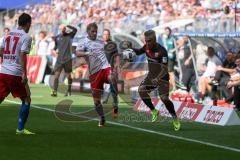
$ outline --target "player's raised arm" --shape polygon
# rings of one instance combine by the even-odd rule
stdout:
[[[74,36],[75,36],[77,32],[77,28],[74,27],[70,25],[67,25],[66,27],[66,31],[64,31],[72,37],[70,38],[74,38]]]

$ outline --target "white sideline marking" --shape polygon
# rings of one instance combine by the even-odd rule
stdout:
[[[43,96],[39,95],[38,96],[34,95],[36,96],[31,96],[31,98],[43,98]]]
[[[107,123],[112,124],[118,126],[120,126],[133,129],[136,130],[148,133],[156,134],[159,135],[171,138],[181,140],[190,142],[197,143],[209,146],[223,149],[238,152],[240,152],[240,149],[226,146],[222,145],[220,145],[208,142],[198,140],[189,138],[187,138],[180,136],[173,135],[161,132],[159,132],[152,130],[136,127],[125,124],[115,122],[111,121],[107,121]],[[41,109],[39,110],[44,110],[52,112],[56,112],[55,110],[48,108],[40,107],[35,105],[31,105],[32,108]],[[96,121],[98,121],[98,119],[93,119],[89,117],[84,116],[74,115],[82,118],[90,119]],[[8,99],[4,100],[10,103],[17,104],[22,104],[20,103],[15,101],[7,100]],[[70,114],[65,112],[56,111],[59,113],[62,113],[72,115],[74,114]]]

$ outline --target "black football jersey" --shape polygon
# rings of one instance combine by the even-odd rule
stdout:
[[[162,77],[162,79],[169,79],[168,70],[167,63],[168,65],[168,54],[165,48],[164,47],[157,43],[156,44],[151,51],[146,44],[142,48],[138,49],[134,49],[134,50],[138,56],[139,55],[145,53],[147,58],[148,64],[148,71],[149,69],[148,77],[156,78],[163,71],[165,76]]]

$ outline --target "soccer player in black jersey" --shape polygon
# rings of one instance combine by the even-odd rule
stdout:
[[[158,89],[159,95],[162,101],[173,118],[173,122],[174,128],[176,131],[180,129],[180,123],[177,117],[172,101],[170,101],[169,96],[169,84],[168,63],[168,54],[165,48],[156,42],[156,35],[154,31],[153,30],[149,30],[144,33],[145,40],[145,44],[142,48],[138,49],[133,48],[133,49],[136,53],[138,55],[145,53],[148,61],[148,67],[149,71],[147,76],[141,83],[138,91],[141,98],[146,105],[151,109],[152,113],[152,122],[156,121],[159,114],[159,111],[155,109],[154,105],[153,104],[149,95],[149,93],[155,89]]]

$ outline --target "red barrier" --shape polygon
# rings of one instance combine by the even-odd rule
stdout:
[[[42,81],[44,73],[47,63],[47,59],[45,57],[39,56],[28,56],[27,59],[27,75],[29,79],[30,83],[38,84],[39,83]]]

